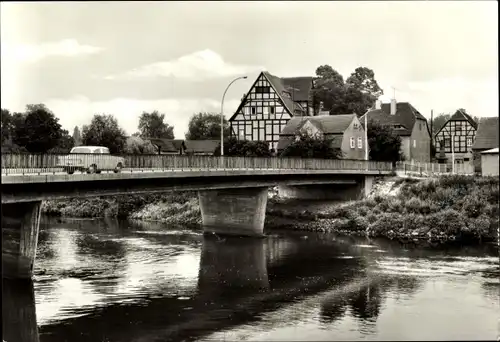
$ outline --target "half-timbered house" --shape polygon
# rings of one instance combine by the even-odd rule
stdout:
[[[445,157],[447,163],[451,165],[452,159],[452,151],[454,155],[455,164],[471,163],[473,159],[472,149],[476,136],[477,124],[470,115],[458,109],[454,114],[435,135],[434,140],[434,145],[438,154]]]
[[[229,120],[231,131],[231,136],[240,139],[255,141],[264,141],[268,143],[270,149],[277,149],[280,133],[292,117],[312,115],[313,110],[312,101],[310,97],[311,90],[313,87],[313,77],[279,78],[267,72],[261,72],[247,94],[243,98],[238,108],[234,114]]]

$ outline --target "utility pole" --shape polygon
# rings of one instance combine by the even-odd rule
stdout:
[[[433,129],[433,111],[431,108],[431,121],[430,123],[431,139],[430,151],[431,155],[431,163],[435,156],[432,156],[432,146],[434,145],[436,147],[435,144]],[[438,150],[435,148],[436,152]]]

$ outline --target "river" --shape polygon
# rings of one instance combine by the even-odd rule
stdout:
[[[360,238],[301,232],[270,232],[265,239],[206,237],[196,230],[167,227],[162,224],[111,220],[73,220],[42,217],[33,282],[23,283],[3,281],[3,337],[6,342],[148,341],[323,340],[462,340],[498,339],[500,315],[498,250],[493,246],[440,250],[414,249],[384,240],[370,241]]]

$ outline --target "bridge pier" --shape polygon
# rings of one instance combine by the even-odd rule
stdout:
[[[199,191],[199,201],[202,217],[204,232],[226,235],[255,236],[263,236],[263,232],[268,194],[268,187],[258,187],[256,188],[246,188],[226,189]]]
[[[1,222],[2,228],[2,278],[21,279],[31,279],[36,253],[39,229],[41,208],[41,201],[35,202],[26,202],[2,204]]]

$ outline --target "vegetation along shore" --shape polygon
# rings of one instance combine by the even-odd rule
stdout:
[[[393,178],[379,180],[368,198],[358,201],[340,203],[310,202],[283,199],[271,194],[268,203],[266,217],[266,229],[286,229],[331,232],[397,239],[403,242],[426,241],[440,244],[451,241],[475,243],[496,240],[498,235],[499,213],[498,203],[499,193],[499,179],[495,177],[445,176],[435,179]],[[162,222],[172,225],[201,226],[201,217],[196,191],[159,194],[135,195],[55,201],[46,201],[42,207],[43,213],[48,215],[81,218],[113,217]]]

